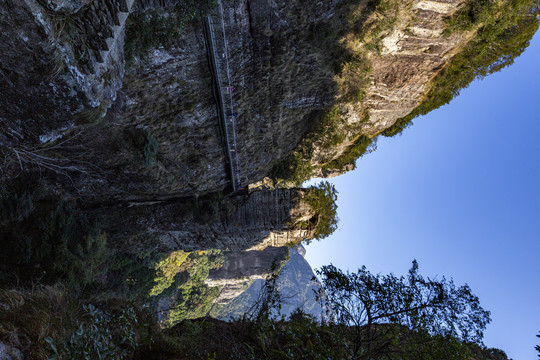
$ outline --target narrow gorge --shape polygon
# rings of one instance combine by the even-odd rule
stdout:
[[[475,78],[486,76],[510,64],[526,47],[538,27],[538,1],[427,0],[200,0],[5,0],[0,3],[0,239],[0,282],[5,289],[16,283],[63,286],[89,302],[131,298],[149,308],[161,327],[172,327],[188,318],[240,316],[254,300],[255,294],[239,296],[252,285],[274,277],[283,268],[302,274],[301,286],[312,291],[321,288],[302,256],[301,243],[324,239],[337,228],[336,191],[328,182],[302,189],[305,180],[338,176],[355,168],[356,161],[376,148],[377,137],[398,135],[415,117],[446,104]],[[303,290],[302,303],[321,318],[327,309],[315,303],[317,299]],[[0,308],[10,306],[0,297]],[[27,350],[43,346],[29,343]]]

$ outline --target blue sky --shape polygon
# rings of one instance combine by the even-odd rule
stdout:
[[[458,285],[468,283],[479,298],[484,308],[491,311],[492,322],[486,330],[484,341],[487,346],[503,349],[514,360],[530,360],[538,358],[534,346],[540,343],[536,337],[540,330],[540,113],[540,34],[536,33],[529,47],[511,67],[472,84],[449,104],[425,116],[414,120],[414,125],[395,138],[379,138],[377,150],[358,161],[356,170],[331,180],[339,191],[338,212],[340,219],[339,229],[331,237],[308,245],[306,257],[314,269],[330,263],[352,271],[365,264],[371,272],[405,274],[414,259],[418,259],[422,275],[452,277]]]

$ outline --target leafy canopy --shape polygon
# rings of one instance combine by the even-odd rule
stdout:
[[[323,266],[317,273],[321,278],[328,304],[331,308],[338,323],[344,325],[356,327],[372,327],[377,324],[395,324],[404,326],[413,331],[426,331],[432,336],[451,336],[461,341],[480,343],[486,326],[490,321],[490,313],[481,307],[477,296],[473,295],[468,285],[456,287],[452,280],[423,278],[418,272],[418,263],[414,260],[407,277],[397,277],[392,274],[387,275],[371,274],[364,266],[355,273],[344,272],[332,265]]]

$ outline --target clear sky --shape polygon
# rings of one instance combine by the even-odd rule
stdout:
[[[534,346],[540,344],[535,335],[540,331],[540,34],[537,33],[528,49],[509,68],[472,84],[448,105],[414,120],[414,125],[395,138],[379,138],[377,150],[358,161],[356,170],[331,180],[339,191],[338,205],[339,229],[331,237],[308,245],[306,257],[314,269],[329,263],[353,271],[364,264],[372,272],[405,275],[413,259],[418,259],[421,274],[432,277],[445,275],[454,278],[456,285],[468,283],[485,309],[491,311],[492,323],[487,326],[484,341],[487,346],[503,349],[514,360],[538,359]]]

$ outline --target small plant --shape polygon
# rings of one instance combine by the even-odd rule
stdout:
[[[25,192],[21,194],[14,193],[3,195],[2,197],[0,193],[0,213],[3,215],[0,219],[0,226],[4,226],[10,222],[19,222],[23,220],[30,215],[30,213],[34,210],[33,197],[33,193]]]
[[[126,29],[125,55],[128,62],[138,58],[142,58],[150,49],[163,47],[167,49],[171,48],[176,40],[181,36],[185,27],[188,23],[196,18],[209,12],[215,5],[215,0],[181,0],[183,1],[170,2],[166,9],[153,9],[145,12],[132,14],[127,18]]]
[[[133,351],[137,345],[137,337],[134,329],[137,322],[136,314],[133,305],[126,307],[119,316],[114,317],[106,311],[101,311],[91,304],[83,306],[86,313],[86,318],[66,342],[62,343],[57,343],[51,336],[44,340],[49,344],[52,354],[48,360],[78,359],[93,360],[95,359],[106,360],[126,359]]]
[[[146,167],[150,167],[153,163],[158,153],[159,147],[158,143],[156,139],[152,134],[149,129],[146,129],[130,127],[124,130],[124,136],[125,140],[133,146],[136,150],[141,152],[143,156],[144,162]]]
[[[150,167],[154,161],[158,152],[158,144],[156,138],[151,134],[149,130],[145,130],[146,135],[145,140],[143,152],[144,156],[145,165],[146,167]]]

